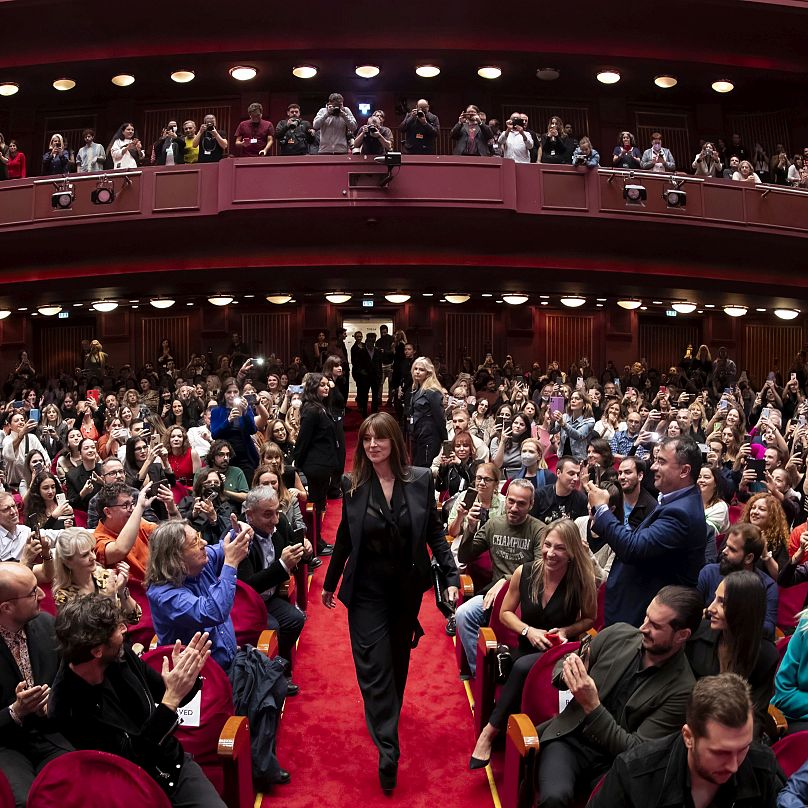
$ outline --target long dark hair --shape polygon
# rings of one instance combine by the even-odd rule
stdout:
[[[353,466],[351,474],[351,492],[369,481],[372,470],[372,464],[365,452],[363,442],[366,435],[370,433],[377,438],[391,440],[390,468],[396,479],[403,481],[408,480],[410,476],[410,470],[407,464],[407,454],[405,442],[400,428],[396,420],[389,414],[385,412],[378,412],[367,417],[362,423],[359,428]]]
[[[763,624],[766,608],[766,597],[765,588],[756,572],[743,570],[730,573],[724,579],[724,610],[727,628],[721,632],[721,639],[729,652],[729,657],[726,670],[722,669],[720,673],[731,672],[748,679],[757,662],[763,634]]]
[[[45,515],[45,504],[44,499],[41,495],[40,490],[41,485],[44,481],[49,479],[54,481],[56,488],[56,494],[63,493],[63,489],[61,484],[57,478],[49,471],[40,471],[33,479],[24,498],[24,502],[25,512],[27,516],[34,514],[41,515]]]
[[[325,412],[325,403],[319,398],[318,389],[324,374],[313,372],[309,372],[304,378],[304,387],[302,395],[301,417],[304,412],[313,408],[319,411]]]

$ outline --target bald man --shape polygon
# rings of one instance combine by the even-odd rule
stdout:
[[[406,136],[403,151],[408,154],[420,155],[429,154],[436,154],[437,140],[440,129],[440,125],[438,117],[429,111],[429,102],[425,99],[420,99],[412,110],[406,116],[400,126],[400,130]]]
[[[53,758],[72,750],[72,746],[54,729],[47,717],[47,704],[51,685],[58,669],[53,617],[40,611],[40,603],[44,595],[32,570],[23,564],[3,561],[0,565],[0,699],[0,769],[9,781],[17,807],[24,808],[30,787],[37,773]]]

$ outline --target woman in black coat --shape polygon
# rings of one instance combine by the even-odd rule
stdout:
[[[360,427],[352,475],[343,479],[343,513],[332,558],[323,586],[322,601],[327,608],[335,608],[335,589],[342,576],[339,598],[347,607],[350,635],[358,682],[364,699],[366,720],[372,738],[379,751],[379,775],[381,788],[388,793],[395,787],[399,755],[398,726],[411,653],[423,632],[417,619],[423,595],[432,583],[427,543],[447,580],[447,600],[457,600],[459,576],[436,511],[431,471],[406,466],[406,450],[399,426],[391,415],[382,412],[371,415]]]
[[[448,439],[443,403],[443,393],[442,388],[436,376],[434,366],[428,358],[422,356],[416,359],[411,370],[413,386],[409,402],[409,433],[412,439],[411,450],[412,466],[430,467],[441,448],[442,442]]]
[[[337,467],[330,480],[328,498],[341,498],[340,480],[344,471],[346,458],[344,424],[344,420],[346,405],[346,399],[341,389],[340,379],[344,376],[345,370],[340,356],[329,355],[323,365],[323,374],[329,381],[330,392],[326,405],[329,414],[334,422],[338,443]]]

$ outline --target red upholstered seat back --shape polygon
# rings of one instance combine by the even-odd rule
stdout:
[[[222,668],[210,657],[203,668],[201,674],[203,679],[200,720],[200,727],[188,727],[181,724],[176,731],[176,737],[187,753],[191,754],[200,765],[217,761],[217,752],[219,735],[227,719],[233,715],[232,686],[228,677]],[[151,651],[146,652],[142,657],[144,662],[157,671],[161,671],[163,657],[171,658],[172,646],[161,646]]]
[[[148,648],[155,633],[151,615],[150,606],[143,584],[130,579],[128,586],[131,596],[140,606],[142,610],[142,614],[140,622],[133,626],[128,627],[127,633],[129,638],[132,643],[139,643]]]
[[[490,628],[494,631],[499,642],[514,648],[519,645],[519,635],[515,632],[505,627],[500,620],[500,614],[502,603],[509,588],[506,584],[498,592],[493,605],[489,624]]]
[[[778,654],[778,668],[780,664],[781,664],[787,649],[791,636],[786,636],[776,640],[775,644]]]
[[[65,754],[48,763],[35,779],[30,791],[27,804],[28,808],[84,808],[92,804],[109,808],[135,808],[141,806],[152,808],[170,808],[171,804],[167,796],[152,778],[142,769],[128,760],[104,752],[84,750]]]
[[[533,667],[527,677],[523,691],[521,708],[521,712],[527,714],[532,721],[537,725],[553,717],[559,713],[559,691],[552,685],[553,669],[557,661],[568,653],[576,652],[580,646],[580,642],[570,642],[551,648],[543,654]]]
[[[238,645],[250,644],[255,646],[261,632],[267,629],[267,622],[268,618],[266,606],[263,600],[256,590],[237,579],[234,604],[231,614]]]
[[[797,613],[802,610],[808,594],[808,582],[785,588],[778,586],[778,601],[777,626],[786,631],[797,626]]]
[[[0,808],[15,808],[16,804],[10,785],[5,775],[0,771]]]
[[[40,603],[40,610],[55,617],[56,614],[56,605],[52,593],[52,588],[50,583],[43,584],[39,584],[44,594],[44,598]]]
[[[801,731],[785,737],[775,743],[772,748],[786,776],[789,777],[803,765],[808,758],[808,731]]]
[[[605,627],[605,608],[606,586],[606,580],[598,587],[597,594],[597,612],[594,625],[594,629],[599,632]]]

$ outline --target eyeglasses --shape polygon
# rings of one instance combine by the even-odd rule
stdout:
[[[134,500],[129,500],[125,503],[117,503],[113,505],[107,506],[111,508],[113,507],[122,508],[129,511],[133,510],[134,506]]]
[[[36,598],[40,590],[40,586],[37,585],[29,592],[23,595],[18,596],[5,599],[2,603],[14,601],[19,600],[24,600],[29,598],[34,599]]]
[[[196,531],[193,539],[186,536],[186,542],[188,545],[189,549],[204,546],[207,544],[200,532]]]
[[[478,476],[475,476],[475,482],[478,483],[489,484],[495,482],[494,478]]]

